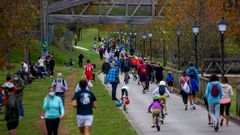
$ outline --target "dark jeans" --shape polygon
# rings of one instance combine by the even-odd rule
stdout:
[[[65,98],[64,93],[56,93],[56,96],[60,97],[62,101],[62,102],[64,106]]]
[[[24,111],[22,103],[22,101],[19,101],[19,115],[23,117],[24,117]]]
[[[57,135],[58,133],[58,128],[60,120],[59,118],[55,119],[45,119],[47,129],[48,135]]]
[[[117,100],[116,96],[116,92],[118,83],[116,82],[111,82],[112,86],[112,100]]]
[[[184,105],[188,104],[188,94],[182,90],[181,91],[182,98]]]
[[[54,76],[54,67],[49,67],[49,74],[50,76]]]
[[[78,64],[80,65],[78,66],[82,68],[83,65],[81,64],[84,62],[80,61],[79,62]]]
[[[2,92],[1,94],[0,92],[0,108],[2,106],[3,102]]]

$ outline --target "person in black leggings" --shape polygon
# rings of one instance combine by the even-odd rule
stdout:
[[[220,113],[221,117],[220,126],[223,126],[224,116],[224,112],[225,110],[226,120],[226,125],[228,128],[229,124],[229,112],[231,104],[231,98],[229,98],[233,95],[233,91],[231,85],[230,86],[227,78],[228,77],[223,77],[222,80],[222,85],[221,83],[223,94],[221,95],[223,95],[220,102]]]

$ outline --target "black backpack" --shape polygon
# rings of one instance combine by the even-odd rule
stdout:
[[[161,96],[165,94],[166,91],[165,86],[159,86],[159,93]]]
[[[65,80],[63,79],[62,78],[62,83],[65,88],[66,84],[65,86]],[[55,83],[58,83],[56,78]]]

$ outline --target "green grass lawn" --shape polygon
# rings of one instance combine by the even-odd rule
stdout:
[[[116,109],[113,101],[112,103],[110,96],[98,78],[94,84],[93,92],[94,92],[97,98],[97,108],[94,112],[95,116],[94,120],[94,124],[92,130],[92,135],[105,135],[120,134],[136,135],[135,131],[125,117],[117,107]],[[17,135],[29,135],[27,134],[37,135],[42,134],[35,128],[34,124],[39,118],[42,111],[42,106],[44,98],[48,92],[48,88],[51,84],[54,78],[48,78],[45,80],[35,80],[32,84],[27,86],[24,91],[24,97],[23,102],[25,113],[25,120],[21,121],[17,130]],[[62,72],[65,76],[65,78],[73,72],[70,71],[64,67],[63,63],[68,61],[70,58],[74,58],[75,63],[77,63],[77,57],[80,51],[81,50],[75,50],[74,52],[51,46],[49,51],[54,53],[57,60],[57,65],[58,67],[56,72]],[[66,127],[71,135],[79,134],[79,130],[76,126],[75,117],[75,109],[68,115],[66,115],[64,121],[60,123],[65,127]],[[83,41],[79,45],[86,48],[91,48],[92,42],[96,34],[97,30],[95,29],[89,29],[84,32]],[[100,71],[101,67],[103,61],[100,61],[97,53],[89,52],[85,52],[81,51],[85,56],[84,62],[89,59],[98,66],[95,72]],[[5,121],[3,120],[4,114],[3,115],[4,109],[0,113],[0,135],[6,135],[7,131]],[[23,52],[16,52],[17,53],[12,54],[12,61],[18,65],[18,62],[23,59]],[[40,46],[36,46],[35,50],[32,56],[32,60],[36,60],[41,53]],[[5,79],[6,71],[0,71],[0,80],[2,83]],[[19,69],[19,66],[11,69],[12,74]],[[76,69],[77,64],[73,65]],[[79,71],[77,74],[82,75]]]
[[[53,80],[53,78],[48,78],[45,80],[42,79],[36,80],[30,85],[26,86],[26,87],[24,90],[24,95],[23,102],[25,114],[25,116],[24,120],[20,122],[19,126],[17,129],[17,134],[22,135],[26,135],[30,133],[33,135],[36,135],[41,134],[36,129],[34,126],[35,121],[40,118],[40,113],[42,110],[42,106],[44,97],[47,95],[48,91],[48,87],[52,85],[51,84]],[[5,122],[3,118],[4,118],[4,113],[3,115],[4,110],[2,110],[0,114],[0,131],[1,135],[7,135],[7,130]],[[57,68],[56,71],[57,72],[61,72],[66,76],[70,74],[71,73],[70,70],[61,68]]]

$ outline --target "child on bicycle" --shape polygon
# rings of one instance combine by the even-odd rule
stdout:
[[[155,115],[157,114],[159,118],[160,118],[162,110],[163,110],[164,106],[162,102],[162,101],[159,100],[159,96],[153,96],[153,101],[150,105],[148,109],[148,113],[152,113],[152,127],[153,129],[156,125],[155,124]]]
[[[170,94],[166,86],[166,82],[164,81],[160,81],[159,85],[160,86],[153,91],[153,96],[159,96],[159,100],[162,101],[163,101],[164,105],[164,112],[165,110],[164,114],[167,115],[166,99],[166,97],[170,97]]]
[[[121,100],[125,103],[129,104],[128,101],[129,101],[128,96],[128,91],[129,87],[125,85],[125,87],[124,85],[121,89]]]

